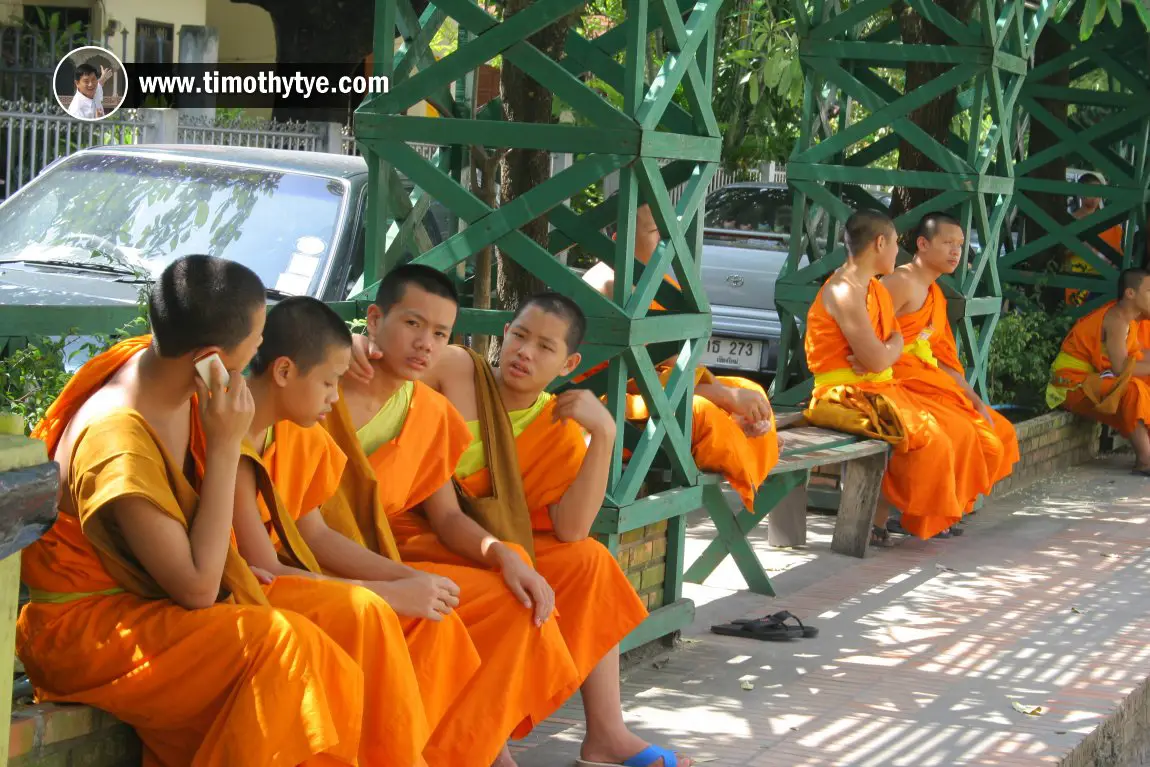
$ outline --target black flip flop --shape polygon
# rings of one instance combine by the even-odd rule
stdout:
[[[712,626],[711,631],[717,634],[758,639],[764,641],[784,641],[801,638],[812,638],[818,635],[818,628],[804,625],[802,621],[785,610],[759,619],[738,619],[729,623]],[[798,625],[787,625],[786,620],[792,620]]]
[[[1150,477],[1150,467],[1137,467],[1137,466],[1132,469],[1132,474],[1139,476]]]

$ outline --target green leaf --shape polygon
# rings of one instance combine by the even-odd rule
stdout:
[[[194,222],[197,227],[202,226],[206,223],[209,213],[209,206],[207,202],[203,200],[200,200],[197,205]]]
[[[1118,27],[1121,26],[1122,20],[1122,7],[1121,0],[1108,0],[1107,4],[1110,16],[1114,26]]]
[[[1134,0],[1133,4],[1136,12],[1146,29],[1150,31],[1150,2],[1147,0]]]
[[[748,83],[748,92],[749,100],[752,106],[756,105],[759,100],[760,87],[757,73],[752,73]]]
[[[1085,41],[1090,38],[1097,23],[1097,14],[1091,7],[1085,7],[1082,12],[1079,35],[1081,41]],[[1103,11],[1106,6],[1102,5]]]
[[[771,89],[779,89],[780,81],[785,63],[781,56],[777,55],[769,59],[764,69],[764,82],[766,86]]]

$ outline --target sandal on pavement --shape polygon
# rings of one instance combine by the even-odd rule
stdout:
[[[883,527],[877,525],[873,525],[870,541],[871,546],[888,548],[894,545],[890,538],[890,531]]]
[[[813,638],[817,636],[820,630],[816,627],[805,625],[798,617],[784,610],[775,613],[758,620],[778,624],[786,625],[786,621],[793,620],[797,625],[787,627],[795,638]],[[753,622],[748,619],[740,619],[731,622],[735,625]]]
[[[1132,474],[1146,477],[1150,477],[1150,467],[1141,467],[1135,466],[1132,470]]]
[[[787,641],[793,639],[817,637],[819,631],[817,627],[804,625],[800,619],[786,611],[781,611],[758,619],[738,619],[725,624],[712,625],[711,632],[721,635],[755,639],[763,641]],[[788,625],[787,620],[793,620],[796,625]]]
[[[634,756],[622,762],[615,762],[609,763],[584,760],[580,758],[576,762],[577,767],[649,767],[657,762],[661,758],[663,762],[663,767],[681,767],[678,758],[674,752],[654,745],[650,745]]]

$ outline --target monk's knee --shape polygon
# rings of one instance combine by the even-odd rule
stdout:
[[[327,651],[343,652],[317,626],[304,616],[290,611],[272,608],[251,608],[236,620],[243,656],[256,662],[267,661],[278,663],[285,656],[290,656],[294,661],[301,661],[304,668]]]
[[[611,572],[619,569],[618,562],[608,549],[595,538],[587,538],[582,540],[563,544],[561,556],[566,568],[570,569],[582,574],[591,575],[601,572]]]

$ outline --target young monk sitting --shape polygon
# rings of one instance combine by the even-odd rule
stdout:
[[[326,526],[318,506],[336,493],[347,459],[319,424],[339,397],[338,382],[349,366],[352,336],[344,322],[322,302],[305,296],[282,300],[269,312],[260,347],[251,364],[250,386],[255,409],[236,483],[234,527],[240,554],[251,564],[279,576],[301,576],[331,583],[327,588],[366,589],[382,598],[399,614],[420,687],[404,694],[422,699],[427,724],[392,721],[387,734],[392,743],[421,751],[444,716],[461,716],[472,721],[491,701],[482,686],[471,686],[481,661],[459,616],[452,611],[458,603],[459,587],[447,578],[415,570],[374,553]],[[469,750],[450,752],[459,744],[440,744],[434,734],[429,752],[438,755],[434,763],[465,763]],[[384,670],[402,654],[379,654],[370,660]],[[458,760],[449,762],[441,756],[448,753]],[[465,689],[470,699],[459,700]],[[356,598],[372,599],[360,592]],[[282,560],[273,544],[279,544]]]
[[[880,282],[890,293],[902,336],[907,343],[903,354],[893,367],[895,377],[906,390],[930,399],[932,412],[945,412],[948,431],[953,440],[956,434],[950,427],[974,432],[985,463],[985,471],[973,471],[972,481],[976,484],[969,492],[988,493],[995,483],[1009,475],[1019,456],[1017,436],[1011,422],[986,405],[966,380],[947,313],[947,301],[936,280],[944,274],[953,274],[961,262],[964,236],[961,224],[953,217],[940,213],[931,213],[923,218],[914,235],[915,254],[912,263],[897,268]]]
[[[1118,281],[1118,299],[1099,308],[1078,321],[1062,344],[1061,351],[1052,365],[1052,379],[1046,390],[1047,403],[1052,408],[1061,406],[1070,411],[1115,428],[1132,443],[1136,456],[1135,473],[1150,477],[1150,313],[1150,271],[1138,268],[1122,271]]]
[[[367,314],[367,330],[380,353],[360,379],[344,376],[341,398],[322,424],[348,458],[338,493],[320,507],[327,525],[378,553],[424,571],[444,575],[460,586],[458,612],[483,661],[472,690],[463,695],[473,708],[467,717],[453,710],[440,725],[425,755],[431,765],[514,765],[504,745],[509,736],[522,737],[578,689],[580,676],[553,613],[555,594],[521,547],[496,539],[461,511],[451,476],[471,438],[464,420],[446,398],[419,381],[445,349],[459,307],[451,279],[428,267],[409,265],[392,270],[384,279]],[[371,577],[367,571],[344,574],[349,577]]]
[[[627,729],[621,714],[618,644],[647,614],[641,601],[609,551],[588,535],[606,493],[616,431],[613,417],[589,390],[572,390],[554,397],[545,388],[556,378],[570,374],[581,361],[578,351],[586,329],[586,319],[573,300],[548,292],[528,299],[505,329],[498,368],[494,370],[478,355],[463,347],[451,346],[424,380],[445,394],[467,420],[471,439],[454,473],[464,499],[493,535],[518,542],[533,553],[537,569],[555,589],[557,620],[579,669],[588,728],[579,765],[684,766],[691,762],[643,741]]]
[[[755,492],[778,461],[778,442],[773,412],[765,392],[758,384],[741,377],[717,377],[703,366],[695,371],[695,387],[692,405],[692,454],[700,470],[722,474],[739,495],[748,510],[753,508]],[[640,205],[636,213],[635,259],[647,266],[662,237],[648,205]],[[613,298],[614,272],[609,266],[600,262],[586,273],[583,279],[606,297]],[[628,383],[627,419],[639,421],[646,420],[649,414],[635,381]],[[674,359],[655,366],[665,386],[674,367]],[[581,381],[607,368],[606,362],[586,372],[577,381]],[[652,308],[662,309],[656,302]]]
[[[894,448],[883,481],[883,493],[889,503],[902,511],[901,525],[910,533],[925,540],[953,526],[973,501],[972,488],[966,487],[961,497],[956,489],[956,477],[969,477],[975,463],[984,466],[976,445],[965,445],[961,454],[949,435],[954,425],[931,413],[931,399],[912,393],[893,373],[892,367],[903,354],[904,341],[889,293],[876,278],[893,271],[898,250],[895,226],[889,217],[877,212],[863,210],[851,215],[846,224],[847,263],[834,273],[818,293],[808,313],[805,341],[807,364],[814,376],[814,389],[805,416],[812,424],[890,442]],[[888,540],[885,522],[889,510],[884,506],[877,511],[872,542],[882,543]]]
[[[151,290],[149,312],[152,336],[126,340],[82,366],[35,430],[61,468],[60,516],[51,531],[24,552],[21,576],[32,594],[17,623],[17,650],[41,700],[81,703],[104,709],[137,729],[145,747],[145,764],[173,767],[185,765],[423,765],[417,753],[404,753],[390,745],[394,721],[417,723],[424,716],[418,698],[395,697],[415,684],[411,664],[385,662],[382,656],[405,651],[396,618],[381,600],[357,599],[354,605],[343,595],[249,568],[231,544],[232,507],[242,440],[253,417],[253,400],[240,373],[256,351],[264,322],[264,288],[256,274],[232,261],[193,255],[169,264]],[[198,379],[195,361],[209,351],[218,353],[209,385]],[[339,627],[339,634],[329,637],[316,623]],[[395,677],[376,673],[385,664]]]

